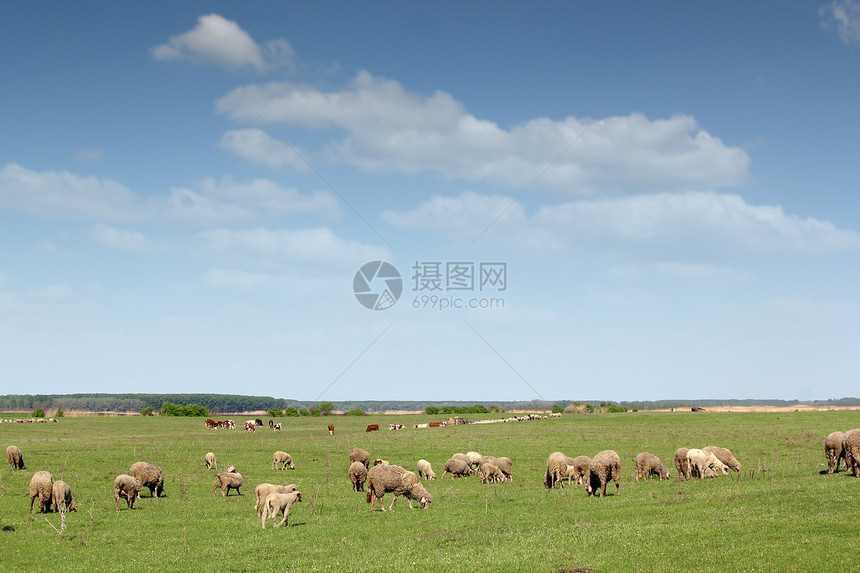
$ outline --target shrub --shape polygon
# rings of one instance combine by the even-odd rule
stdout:
[[[330,415],[334,409],[334,404],[329,401],[324,401],[319,404],[319,411],[322,416],[326,416]]]
[[[268,410],[268,415],[271,417],[282,417],[284,414],[282,410],[275,408],[271,408],[273,409]]]
[[[313,416],[317,417],[321,415],[320,409],[318,408],[311,408],[310,413],[311,416]]]
[[[203,417],[209,415],[209,410],[204,406],[193,404],[181,405],[168,402],[164,402],[161,409],[159,411],[159,416],[176,416],[199,417]]]
[[[553,413],[562,413],[564,412],[564,408],[562,406],[558,405],[553,405],[551,409],[552,414]]]
[[[143,416],[152,416],[154,413],[154,409],[152,406],[148,406],[146,407],[139,412]]]
[[[306,408],[301,408],[303,409],[299,410],[299,414],[302,416],[309,416],[310,414]]]
[[[345,412],[346,417],[347,416],[362,416],[366,415],[364,411],[359,408],[355,408]]]
[[[299,415],[299,411],[294,407],[290,406],[284,410],[284,415],[288,417],[298,417]]]
[[[55,414],[54,416],[58,418],[64,416],[64,412],[62,408],[62,405],[58,405],[56,409]]]
[[[45,413],[43,409],[39,408],[40,409],[36,409],[32,414],[32,418],[43,418],[45,417]]]
[[[430,406],[425,409],[425,414],[430,415],[435,415],[439,414],[439,409],[435,407],[431,406]]]

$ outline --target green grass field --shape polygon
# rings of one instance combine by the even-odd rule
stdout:
[[[54,424],[0,424],[0,449],[14,443],[23,451],[27,470],[13,472],[7,463],[0,473],[0,524],[16,530],[0,532],[0,571],[542,571],[586,568],[595,571],[860,571],[860,480],[844,473],[824,475],[823,439],[828,432],[860,427],[859,412],[768,414],[638,413],[566,416],[559,420],[417,429],[410,425],[431,419],[426,416],[384,416],[283,419],[284,432],[209,431],[198,418],[65,418]],[[348,451],[355,446],[414,471],[418,458],[428,458],[439,476],[450,454],[473,450],[514,460],[514,482],[482,486],[477,478],[424,481],[434,500],[429,510],[409,510],[405,499],[398,500],[393,513],[370,512],[363,493],[354,493],[347,477]],[[670,481],[633,482],[633,457],[650,450],[670,466],[675,448],[720,445],[731,448],[743,465],[742,473],[703,481],[677,482],[674,467]],[[587,498],[583,488],[543,489],[546,459],[552,451],[591,456],[611,447],[623,458],[621,495],[610,484],[607,498]],[[141,459],[161,466],[166,473],[165,498],[151,499],[147,488],[133,510],[114,510],[113,478]],[[254,511],[253,487],[262,482],[299,484],[305,500],[293,507],[288,528],[262,530]],[[60,514],[29,514],[28,482],[38,469],[70,483],[79,511],[66,516],[63,536],[59,535]],[[232,462],[245,479],[241,495],[213,496],[214,472],[205,469],[203,455],[215,451],[220,467]],[[271,470],[272,453],[279,448],[292,454],[296,470]],[[395,422],[409,425],[405,431],[389,432],[383,426]],[[382,432],[365,434],[366,423],[383,425]],[[324,429],[330,420],[337,426],[333,438]]]

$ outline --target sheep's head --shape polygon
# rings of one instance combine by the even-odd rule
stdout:
[[[660,476],[661,478],[666,480],[670,479],[671,475],[669,471],[665,466],[661,466]]]
[[[68,511],[72,512],[76,512],[77,508],[76,503],[73,501],[72,501],[69,506],[67,510]]]
[[[296,497],[296,501],[301,502],[302,500],[302,496],[301,492],[297,490],[296,492],[295,490]]]
[[[420,503],[421,509],[428,509],[432,500],[427,497],[421,497],[419,501]]]

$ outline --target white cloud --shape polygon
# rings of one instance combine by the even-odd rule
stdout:
[[[205,273],[202,280],[204,285],[216,289],[246,292],[276,292],[307,295],[317,295],[321,292],[327,292],[332,290],[332,282],[319,279],[304,277],[290,277],[274,275],[267,273],[257,273],[234,269],[211,269]]]
[[[49,171],[37,172],[12,163],[0,168],[0,208],[50,219],[108,222],[187,223],[201,225],[231,222],[253,222],[260,219],[304,213],[330,218],[340,215],[339,204],[334,196],[320,191],[303,194],[294,189],[282,187],[267,179],[255,179],[249,182],[237,182],[228,176],[218,180],[207,178],[200,181],[196,190],[177,186],[166,195],[142,196],[116,181],[64,172]]]
[[[756,206],[746,203],[740,196],[710,192],[684,192],[651,194],[611,199],[582,200],[539,208],[529,216],[517,205],[489,229],[489,236],[501,236],[509,244],[543,251],[577,249],[585,245],[600,247],[635,246],[657,246],[663,249],[697,249],[711,252],[784,253],[806,255],[860,251],[860,236],[853,230],[840,229],[830,222],[786,214],[779,206]],[[434,197],[408,212],[386,211],[382,216],[385,221],[398,227],[423,230],[460,239],[477,237],[492,215],[511,201],[497,196],[488,197],[469,192],[454,198]]]
[[[451,177],[524,189],[543,173],[537,185],[579,195],[607,191],[692,190],[738,184],[748,176],[749,157],[742,148],[725,146],[719,139],[700,128],[692,117],[681,115],[653,121],[641,114],[611,117],[596,121],[572,117],[557,121],[540,117],[507,129],[469,114],[461,103],[442,91],[426,96],[407,91],[398,82],[375,77],[363,71],[343,90],[324,92],[314,87],[285,81],[239,87],[217,101],[216,110],[236,120],[259,123],[259,115],[269,122],[319,129],[340,129],[347,134],[318,152],[335,161],[344,162],[372,172],[394,171],[404,173],[432,172]],[[268,164],[286,164],[278,149],[265,148],[270,152],[256,157],[271,157]]]
[[[282,67],[291,68],[294,64],[295,54],[291,45],[283,39],[272,40],[261,46],[254,41],[252,37],[235,22],[228,20],[217,14],[199,16],[197,26],[191,30],[170,38],[168,42],[150,49],[154,58],[162,60],[183,60],[220,66],[232,70],[250,67],[259,72],[263,72]]]
[[[86,162],[99,162],[103,157],[103,152],[99,150],[87,149],[80,149],[74,153],[74,157],[77,161]]]
[[[321,226],[321,228],[291,230],[287,229],[270,230],[261,228],[245,230],[218,229],[202,232],[198,236],[211,250],[222,252],[233,252],[254,254],[272,259],[292,260],[327,263],[346,263],[353,264],[389,258],[387,249],[363,244],[357,241],[342,239],[329,229]]]
[[[93,226],[90,232],[90,239],[97,244],[104,247],[115,250],[135,252],[145,252],[151,250],[153,246],[146,238],[143,233],[114,228],[103,224],[98,224]]]
[[[823,27],[828,30],[835,28],[837,34],[842,41],[847,44],[855,44],[860,43],[860,2],[853,0],[837,0],[819,9],[819,13],[822,20]]]
[[[259,129],[248,128],[228,131],[222,136],[218,143],[221,148],[232,152],[253,163],[265,165],[271,168],[279,168],[287,166],[299,170],[307,170],[308,166],[302,158],[306,155],[294,145],[292,149],[281,141],[274,139]]]

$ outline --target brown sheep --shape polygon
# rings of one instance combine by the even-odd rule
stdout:
[[[507,481],[506,480],[505,476],[498,467],[488,462],[481,464],[478,470],[480,477],[481,483],[494,483]]]
[[[370,469],[370,462],[371,458],[370,453],[363,449],[359,448],[353,448],[350,453],[350,463],[358,461],[364,464],[366,469]]]
[[[6,452],[7,459],[11,466],[13,470],[26,469],[24,463],[23,456],[20,450],[17,446],[11,445],[7,447]]]
[[[832,474],[839,471],[839,466],[840,462],[845,460],[846,453],[844,447],[845,434],[840,431],[834,431],[825,438],[825,453],[828,465],[828,474]]]
[[[647,452],[641,452],[635,459],[635,463],[636,473],[635,478],[637,482],[640,478],[648,479],[653,475],[658,475],[661,480],[670,479],[670,472],[663,464],[660,459],[656,456]]]
[[[674,463],[680,478],[682,477],[686,479],[691,477],[689,465],[687,458],[688,448],[682,447],[677,449],[674,455]]]
[[[567,475],[569,482],[573,480],[575,489],[580,484],[584,484],[585,478],[589,475],[590,471],[591,458],[583,455],[567,460]]]
[[[367,468],[359,461],[354,461],[350,466],[348,473],[351,482],[353,486],[354,491],[363,491],[365,482],[366,482],[368,473]]]
[[[725,448],[714,446],[708,446],[702,449],[704,451],[713,453],[717,458],[720,461],[724,464],[731,470],[739,473],[741,470],[741,464],[735,457],[731,451]]]
[[[116,502],[116,510],[119,511],[118,501],[120,497],[126,498],[128,509],[133,509],[134,502],[139,496],[140,486],[135,478],[127,474],[120,474],[115,478],[113,491]]]
[[[220,488],[222,491],[222,496],[228,496],[230,488],[236,490],[237,494],[241,495],[240,487],[241,487],[243,480],[241,474],[234,472],[225,472],[216,475],[217,481],[214,485],[213,490],[213,497]]]
[[[52,492],[52,499],[55,512],[65,511],[72,512],[76,512],[76,503],[73,501],[70,486],[62,480],[57,480],[53,483]]]
[[[394,498],[388,510],[392,510],[397,497],[402,495],[408,499],[410,509],[413,509],[412,501],[418,501],[422,509],[427,509],[432,501],[432,496],[420,483],[416,474],[408,471],[399,466],[393,465],[381,465],[372,467],[368,473],[366,502],[371,504],[371,511],[374,511],[374,501],[378,500],[382,510],[387,511],[381,501],[385,493],[394,492]]]
[[[465,461],[451,458],[453,459],[447,460],[440,479],[444,479],[444,475],[449,472],[452,476],[452,481],[455,477],[459,477],[471,475],[473,471],[470,465]]]
[[[845,433],[844,445],[846,465],[852,470],[852,475],[856,477],[860,476],[860,428],[849,431]]]
[[[553,489],[557,483],[563,488],[563,478],[567,472],[567,456],[560,452],[553,452],[548,458],[544,485],[546,489]]]
[[[482,463],[490,463],[496,466],[505,476],[506,481],[513,481],[512,472],[512,462],[510,458],[506,457],[482,457]]]
[[[164,471],[158,466],[145,462],[137,462],[130,467],[128,474],[135,478],[138,482],[141,488],[145,487],[149,488],[151,496],[156,498],[164,494]]]
[[[32,520],[33,507],[35,499],[39,498],[39,510],[43,513],[50,511],[52,500],[53,477],[48,471],[38,471],[33,474],[29,484],[29,494],[31,503],[30,512],[30,519]]]
[[[620,495],[620,470],[621,460],[617,453],[613,450],[604,450],[593,457],[590,466],[590,471],[585,483],[587,492],[589,497],[593,497],[595,490],[600,490],[600,497],[604,497],[606,493],[606,487],[609,480],[614,480],[617,488],[616,495]]]

